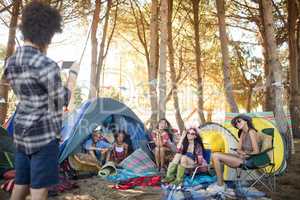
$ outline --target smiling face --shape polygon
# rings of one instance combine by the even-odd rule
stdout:
[[[98,142],[99,141],[101,137],[101,133],[99,132],[95,132],[97,131],[93,132],[92,138],[94,142]]]
[[[167,120],[160,120],[159,125],[158,123],[158,128],[161,130],[163,130],[167,128],[168,126],[167,122],[165,121]]]
[[[246,124],[247,126],[247,122],[244,120],[240,118],[236,120],[235,127],[240,130],[244,128],[245,126]]]
[[[193,129],[189,129],[187,133],[187,139],[190,140],[194,140],[196,137],[197,132]]]
[[[123,133],[118,133],[117,138],[116,139],[118,143],[120,143],[124,142],[125,136]]]

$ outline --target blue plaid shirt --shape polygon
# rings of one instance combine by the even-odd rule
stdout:
[[[56,62],[47,57],[36,48],[29,46],[24,46],[17,49],[15,53],[8,59],[5,67],[4,76],[9,82],[17,98],[18,102],[14,124],[14,142],[18,150],[25,152],[27,154],[31,154],[37,151],[42,147],[46,145],[53,140],[60,137],[60,133],[62,122],[63,106],[68,104],[70,94],[69,90],[62,86],[62,82],[60,76],[60,70]]]

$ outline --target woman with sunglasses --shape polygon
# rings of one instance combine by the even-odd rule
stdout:
[[[207,162],[203,157],[203,152],[204,148],[202,140],[199,134],[195,128],[191,128],[186,131],[184,131],[177,145],[177,153],[171,163],[169,164],[166,177],[161,181],[165,183],[170,183],[176,185],[182,184],[184,177],[186,169],[193,169],[196,167],[201,166],[198,171],[205,172],[208,170]]]
[[[247,158],[252,154],[256,154],[259,153],[262,140],[256,130],[252,122],[251,117],[242,114],[237,116],[233,119],[232,119],[231,123],[234,127],[238,129],[239,142],[238,147],[235,154],[226,153],[222,153],[218,152],[213,154],[212,158],[214,167],[217,177],[217,184],[214,184],[208,187],[209,192],[224,192],[225,188],[222,171],[221,166],[222,163],[232,168],[238,168],[242,164],[247,162]]]

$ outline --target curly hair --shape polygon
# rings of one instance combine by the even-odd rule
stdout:
[[[34,2],[27,4],[22,13],[20,29],[23,35],[24,39],[29,41],[36,45],[40,48],[44,48],[51,43],[51,40],[55,33],[62,32],[62,18],[58,10],[52,7],[41,2],[34,1]]]

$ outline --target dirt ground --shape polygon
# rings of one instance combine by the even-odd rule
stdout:
[[[300,199],[300,140],[298,139],[299,140],[295,140],[295,154],[291,156],[291,158],[288,163],[288,167],[285,173],[281,176],[276,179],[277,183],[277,185],[276,183],[277,189],[275,193],[271,194],[271,198],[274,200],[293,200]]]
[[[63,193],[58,196],[49,198],[49,200],[118,200],[116,199],[125,200],[159,200],[162,196],[160,188],[143,188],[132,190],[123,191],[119,191],[111,189],[112,184],[102,180],[100,178],[94,177],[94,178],[79,180],[77,182],[80,187],[71,191]],[[300,140],[295,140],[295,154],[291,158],[289,162],[288,167],[285,173],[279,177],[277,177],[277,190],[275,193],[269,194],[273,200],[295,200],[300,198]],[[9,195],[0,190],[0,200],[4,200],[9,199]]]
[[[50,198],[48,200],[118,200],[116,199],[125,200],[157,200],[161,199],[161,192],[159,188],[151,188],[153,187],[122,191],[115,190],[110,188],[114,185],[99,178],[95,177],[94,178],[81,180],[77,182],[80,187],[77,189],[75,189],[68,193],[64,193],[56,197]]]

